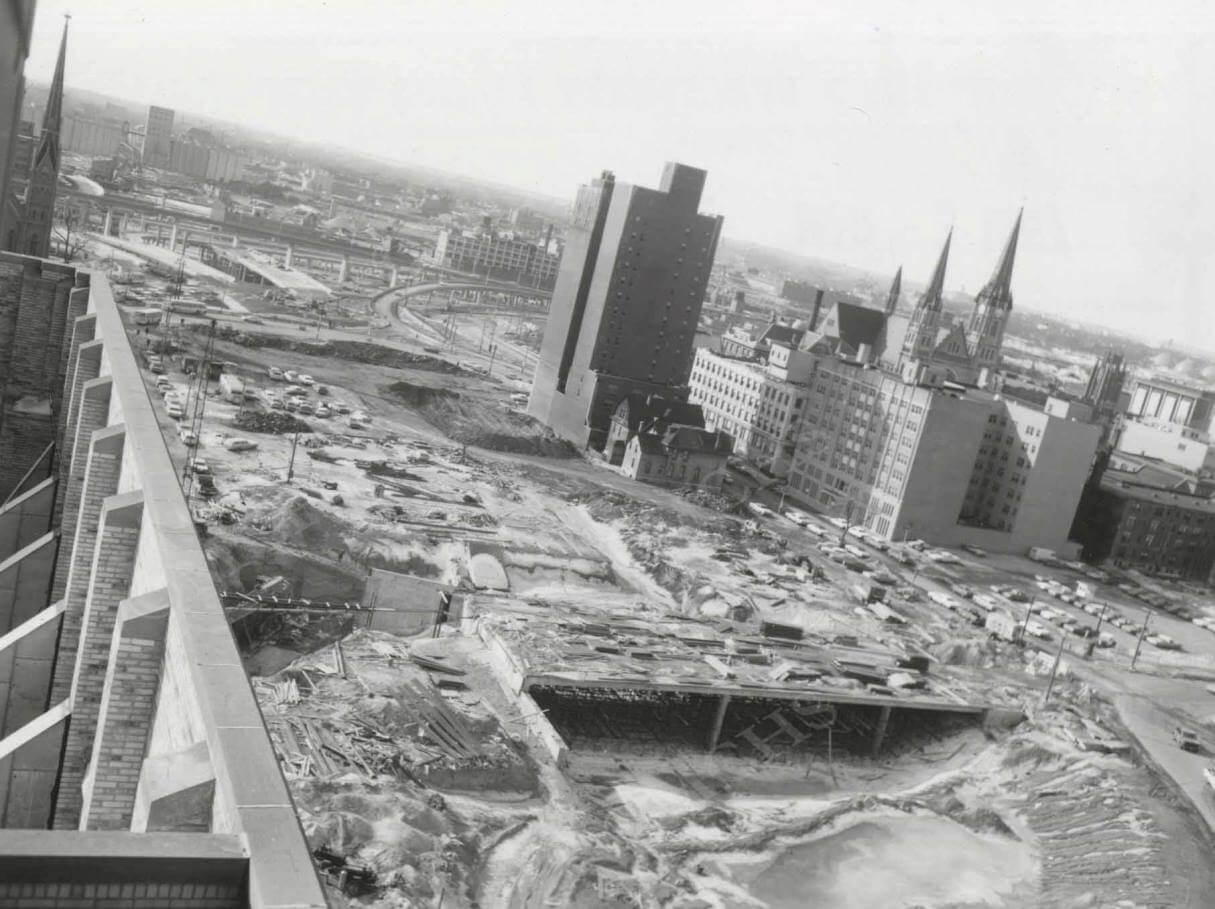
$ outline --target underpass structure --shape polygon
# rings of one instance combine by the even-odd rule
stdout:
[[[6,906],[101,905],[158,906],[320,907],[326,904],[308,849],[159,428],[144,379],[104,276],[33,258],[4,254],[0,256],[0,790],[0,903]]]

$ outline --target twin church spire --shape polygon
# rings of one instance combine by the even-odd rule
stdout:
[[[965,332],[965,344],[959,339],[947,339],[944,349],[939,342],[945,277],[952,238],[952,227],[947,236],[928,285],[913,310],[905,337],[900,363],[942,361],[946,375],[960,381],[983,381],[983,372],[997,367],[1005,327],[1012,305],[1011,282],[1023,212],[1018,215],[992,276],[976,297],[975,306]]]

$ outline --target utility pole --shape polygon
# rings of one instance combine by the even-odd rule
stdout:
[[[490,352],[491,356],[489,365],[488,370],[488,374],[492,376],[492,371],[493,369],[497,346],[496,344],[491,344],[490,348]]]
[[[1023,647],[1027,639],[1027,627],[1032,614],[1032,603],[1026,605],[1026,614],[1021,628],[1020,641]]]
[[[1151,615],[1150,611],[1145,609],[1144,619],[1140,634],[1137,641],[1130,665],[1130,668],[1133,672],[1144,639],[1146,635]]]
[[[294,434],[287,476],[287,482],[290,483],[293,478],[293,471],[299,435],[299,429]]]
[[[1108,603],[1104,603],[1100,614],[1096,628],[1096,635],[1099,639],[1101,629],[1108,607]]]
[[[1062,655],[1065,636],[1061,631],[1059,645],[1049,679],[1042,703],[1044,707],[1047,705],[1050,696],[1052,692],[1055,679]]]

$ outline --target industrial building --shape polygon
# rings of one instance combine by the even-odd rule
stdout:
[[[1171,379],[1153,375],[1137,377],[1133,382],[1125,419],[1118,434],[1117,447],[1119,451],[1164,461],[1194,472],[1215,472],[1215,449],[1212,445],[1212,430],[1215,426],[1215,392]]]
[[[153,167],[168,167],[170,163],[172,132],[175,112],[171,109],[150,105],[148,111],[144,133],[142,155],[144,164]]]
[[[527,411],[575,444],[602,449],[612,415],[619,400],[635,392],[679,397],[671,391],[686,386],[692,362],[694,338],[723,219],[698,212],[707,172],[678,163],[667,163],[658,190],[616,182],[610,171],[578,191],[573,221],[561,262]]]
[[[537,243],[499,234],[488,230],[469,232],[447,229],[439,232],[433,257],[435,264],[453,269],[497,278],[546,289],[553,288],[561,258]]]

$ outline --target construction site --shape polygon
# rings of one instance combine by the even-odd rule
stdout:
[[[503,306],[493,328],[453,321],[440,305],[413,311],[384,296],[349,304],[344,323],[311,326],[265,300],[245,300],[253,319],[210,313],[138,325],[130,304],[124,317],[229,620],[332,906],[385,907],[721,907],[1206,907],[1215,881],[1209,830],[1122,725],[1100,661],[999,640],[964,611],[942,605],[949,581],[930,563],[871,553],[891,579],[881,602],[856,594],[857,574],[817,551],[818,537],[841,532],[819,518],[815,533],[784,520],[757,520],[745,510],[744,478],[723,493],[682,494],[637,483],[585,457],[523,413],[534,319]]]

